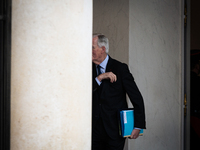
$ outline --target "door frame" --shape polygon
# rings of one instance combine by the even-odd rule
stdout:
[[[183,148],[185,150],[190,150],[190,48],[190,11],[191,11],[190,4],[190,0],[184,0],[184,12],[186,19],[185,17],[184,28],[184,85],[183,91],[184,89],[184,98],[183,102],[184,106],[183,115],[184,120],[183,125],[184,123],[184,129]]]

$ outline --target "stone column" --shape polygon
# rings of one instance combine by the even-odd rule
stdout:
[[[57,150],[87,150],[91,149],[91,69],[92,15],[92,0],[47,0],[12,0],[12,45],[11,68],[11,150],[36,150],[40,149]]]

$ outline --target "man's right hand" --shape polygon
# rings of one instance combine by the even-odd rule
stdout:
[[[97,78],[100,82],[105,79],[109,79],[111,83],[116,82],[117,81],[117,77],[114,73],[110,72],[108,72],[100,74]]]

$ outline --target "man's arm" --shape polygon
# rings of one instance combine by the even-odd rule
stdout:
[[[138,128],[145,129],[145,112],[143,98],[136,84],[132,75],[129,70],[127,65],[125,64],[123,64],[121,68],[122,78],[123,85],[130,99],[130,100],[134,107],[134,126]],[[134,129],[131,136],[133,139],[135,135],[136,138],[139,134],[139,131],[141,130],[135,129]]]

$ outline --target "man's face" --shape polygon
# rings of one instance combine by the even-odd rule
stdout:
[[[97,43],[98,41],[98,37],[94,37],[92,43],[92,61],[96,64],[100,64],[102,62],[103,54],[103,48],[100,48]]]

